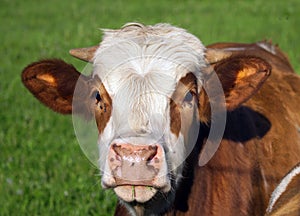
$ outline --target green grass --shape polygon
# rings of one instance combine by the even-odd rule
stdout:
[[[102,191],[100,184],[100,179],[97,169],[92,166],[81,151],[73,131],[71,117],[58,115],[43,106],[31,96],[21,83],[20,74],[23,68],[28,64],[39,59],[54,57],[61,58],[75,65],[78,69],[82,69],[85,64],[69,56],[67,51],[72,48],[94,45],[100,41],[101,34],[98,28],[117,28],[130,21],[137,21],[149,24],[160,22],[167,22],[187,29],[199,37],[206,44],[223,41],[246,42],[252,42],[264,39],[271,39],[276,43],[288,54],[295,69],[300,72],[300,4],[299,0],[281,1],[195,1],[156,1],[152,0],[140,1],[105,1],[63,0],[33,1],[0,0],[0,41],[1,45],[0,60],[0,176],[0,215],[112,215],[116,199],[112,191]]]

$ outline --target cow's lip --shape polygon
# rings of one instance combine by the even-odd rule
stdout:
[[[152,186],[138,185],[119,185],[113,188],[113,189],[118,197],[124,201],[127,202],[133,202],[135,201],[139,203],[144,203],[152,199],[154,196],[160,189],[156,188]]]
[[[165,177],[156,178],[148,181],[143,180],[131,181],[127,181],[123,180],[121,181],[115,178],[111,178],[110,176],[106,176],[104,175],[101,182],[104,189],[113,189],[118,197],[122,200],[129,203],[129,202],[133,202],[144,203],[152,199],[157,193],[158,192],[165,194],[171,191],[171,187],[172,188],[170,179],[165,176]]]

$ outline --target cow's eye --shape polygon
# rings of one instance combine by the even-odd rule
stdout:
[[[193,98],[194,98],[195,94],[193,91],[189,91],[185,96],[185,97],[183,101],[183,102],[188,103],[192,102]]]
[[[96,101],[96,105],[98,105],[101,110],[105,112],[106,112],[106,103],[104,103],[99,92],[100,91],[97,91],[94,93]]]
[[[102,101],[102,99],[100,95],[99,91],[97,91],[95,92],[96,104],[97,104]]]

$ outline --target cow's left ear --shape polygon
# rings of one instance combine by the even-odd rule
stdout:
[[[235,109],[245,102],[254,94],[258,91],[261,86],[271,73],[271,66],[264,60],[260,58],[251,56],[232,56],[219,61],[212,65],[209,70],[209,74],[213,73],[215,72],[222,86],[225,97],[225,105],[227,110],[231,111]],[[204,91],[201,92],[199,103],[200,103],[200,120],[209,121],[210,115],[210,111],[209,104],[215,99],[208,98],[206,91],[216,88],[216,80],[211,79],[215,76],[208,75],[206,80],[204,82]]]
[[[269,76],[271,72],[271,67],[266,61],[262,59],[257,57],[243,56],[233,56],[218,63],[213,67],[218,76],[223,88],[225,94],[226,106],[227,110],[231,111],[235,109],[243,103],[247,101],[261,86],[264,82]]]
[[[249,98],[259,90],[261,86],[271,74],[271,65],[264,60],[257,57],[240,55],[242,56],[233,56],[219,60],[208,67],[205,76],[202,90],[199,97],[199,113],[200,121],[206,123],[210,121],[211,115],[211,105],[218,107],[224,107],[224,104],[220,104],[220,97],[225,96],[225,106],[228,111],[232,111],[248,100]],[[218,90],[217,86],[221,83],[223,91]],[[207,91],[210,91],[209,97]]]

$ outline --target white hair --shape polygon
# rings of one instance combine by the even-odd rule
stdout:
[[[105,29],[103,39],[98,50],[95,52],[94,61],[95,68],[94,75],[98,75],[104,82],[108,78],[109,86],[108,92],[113,94],[115,85],[120,85],[120,83],[133,73],[143,76],[152,72],[159,71],[159,73],[164,73],[168,76],[172,77],[176,83],[188,72],[193,72],[196,77],[200,80],[201,76],[200,69],[206,65],[204,56],[205,48],[201,41],[196,37],[183,29],[166,24],[157,24],[153,26],[147,26],[137,23],[129,23],[117,30],[111,30]],[[113,78],[109,76],[113,70]],[[119,70],[127,68],[127,71]],[[129,71],[132,73],[124,73]]]

